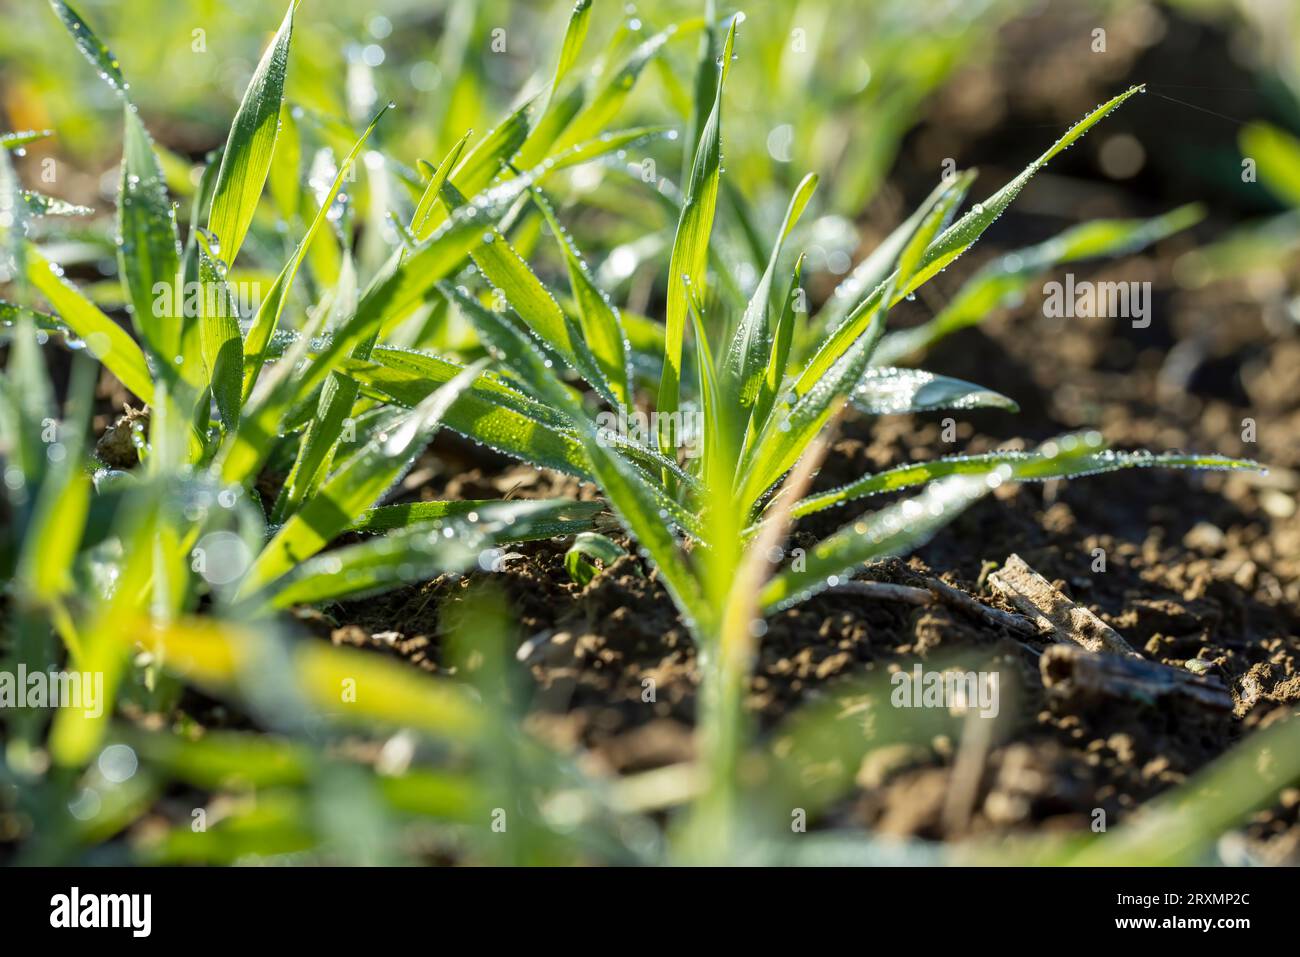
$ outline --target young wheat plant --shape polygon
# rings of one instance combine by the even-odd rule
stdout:
[[[19,185],[5,150],[0,150],[0,197],[13,302],[3,305],[10,342],[0,407],[10,529],[4,556],[19,655],[105,673],[110,694],[176,700],[174,676],[224,689],[250,670],[274,673],[268,648],[279,647],[319,708],[351,674],[374,680],[359,714],[482,743],[510,739],[501,715],[460,688],[307,643],[281,645],[267,636],[287,621],[282,612],[495,565],[504,544],[611,529],[610,511],[670,595],[700,651],[704,789],[681,846],[710,861],[735,854],[739,767],[748,739],[742,700],[765,617],[851,579],[869,561],[911,550],[996,486],[1137,467],[1244,469],[1254,464],[1215,455],[1114,452],[1093,432],[1061,436],[1031,452],[995,452],[903,465],[818,494],[809,489],[837,419],[849,404],[868,416],[1015,405],[990,389],[893,364],[985,315],[1055,263],[1137,249],[1195,221],[1192,208],[1152,220],[1092,222],[982,268],[929,324],[886,336],[889,311],[953,263],[1000,217],[1032,176],[1141,88],[1130,89],[1093,110],[1008,183],[961,214],[974,173],[952,174],[812,313],[803,285],[804,258],[786,252],[818,185],[813,174],[798,184],[747,295],[717,277],[734,255],[714,228],[723,180],[723,116],[741,16],[687,20],[640,44],[622,67],[575,82],[592,4],[575,5],[549,85],[471,145],[468,132],[438,161],[412,169],[369,144],[390,111],[381,108],[316,195],[299,183],[297,119],[284,94],[297,2],[291,4],[252,78],[220,155],[207,163],[182,231],[153,145],[118,61],[68,3],[50,0],[78,47],[120,99],[124,126],[117,259],[133,336],[69,281],[26,231],[29,219],[62,211]],[[680,190],[655,190],[675,218],[661,322],[622,314],[580,252],[550,191],[580,164],[626,165],[625,154],[671,135],[665,127],[608,128],[640,72],[671,37],[704,38],[688,174]],[[603,500],[383,502],[441,425],[519,460],[596,484]],[[134,438],[140,464],[128,472],[91,471],[88,426],[94,377],[87,352],[149,409]],[[372,268],[357,260],[356,226],[340,202],[359,163],[388,169],[411,190],[408,216],[367,224],[366,236],[389,236]],[[301,227],[252,316],[233,308],[241,249],[266,264],[277,215]],[[82,767],[111,731],[112,707],[97,716],[61,710],[49,736],[59,766]],[[785,552],[791,522],[883,492],[911,493],[846,524],[805,551]],[[82,346],[54,444],[41,436],[60,414],[36,343],[53,333]],[[447,801],[458,783],[435,777],[384,792],[397,806]],[[463,351],[429,349],[452,316],[468,323],[476,337]],[[581,555],[610,560],[610,540],[586,536],[570,565],[576,576],[595,572]],[[539,275],[540,252],[557,253],[568,283],[562,294]],[[649,441],[609,425],[640,417],[659,423]],[[283,754],[249,772],[273,781]],[[519,859],[541,859],[555,850],[530,843]],[[511,753],[537,767],[536,755],[515,741]],[[166,765],[171,750],[144,744]],[[190,284],[204,295],[166,295]]]

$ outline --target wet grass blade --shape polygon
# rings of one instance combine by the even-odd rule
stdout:
[[[317,213],[291,257],[277,277],[261,303],[249,329],[244,348],[245,367],[243,373],[242,395],[245,402],[250,395],[266,358],[266,349],[272,335],[277,327],[297,272],[318,232],[328,217],[329,211],[350,171],[379,121],[389,109],[386,105],[377,113],[345,159],[340,164],[335,178],[321,202]]]
[[[293,18],[298,0],[291,0],[281,25],[254,72],[231,126],[215,186],[207,229],[217,237],[219,248],[212,251],[228,265],[233,264],[252,220],[271,166],[277,134],[292,32]]]
[[[299,443],[298,454],[275,502],[270,521],[281,522],[296,510],[305,499],[312,495],[333,462],[346,420],[353,410],[359,388],[356,381],[336,371],[332,372],[322,388],[315,412]],[[352,313],[356,306],[356,279],[351,254],[345,252],[344,265],[334,291],[334,315]],[[374,344],[374,336],[358,344],[352,355],[360,359],[367,358]]]
[[[551,83],[542,95],[538,118],[518,152],[518,165],[529,167],[543,160],[546,153],[585,103],[585,91],[579,86],[561,100],[557,101],[556,95],[580,54],[590,25],[591,0],[577,0],[570,16]]]
[[[125,98],[129,87],[124,78],[117,58],[89,27],[76,11],[63,0],[50,0],[50,5],[70,33],[79,50],[96,69],[102,79],[121,96]]]
[[[802,273],[805,257],[801,254],[795,264],[773,335],[772,345],[758,395],[751,411],[746,439],[746,449],[766,425],[779,390],[783,385],[797,331],[796,327],[797,317],[806,315],[805,297],[802,287]]]
[[[229,431],[234,429],[238,421],[242,401],[243,343],[240,332],[238,312],[226,282],[226,265],[201,247],[198,251],[199,286],[203,294],[200,299],[199,318],[200,342],[207,382],[224,428]]]
[[[866,370],[851,394],[851,402],[860,411],[872,415],[902,414],[945,409],[998,408],[1013,412],[1018,411],[1017,403],[1002,394],[968,382],[919,370],[887,367],[874,367]]]
[[[145,403],[153,401],[153,382],[144,354],[131,336],[63,278],[61,272],[29,245],[26,250],[27,276],[32,284],[51,304],[61,320],[84,342],[89,350],[133,393]]]
[[[691,618],[704,613],[698,583],[686,563],[668,523],[673,514],[669,499],[607,442],[584,411],[579,400],[558,379],[535,344],[511,324],[468,297],[452,291],[453,297],[478,329],[483,340],[497,358],[538,389],[539,396],[569,417],[590,459],[592,475],[631,534],[658,567],[665,585],[684,614]]]
[[[590,518],[572,518],[583,513],[582,505],[598,511],[601,506],[564,500],[499,502],[431,502],[373,510],[385,524],[404,514],[417,517],[411,525],[397,525],[386,535],[321,554],[299,566],[269,588],[265,597],[277,608],[373,594],[405,584],[471,568],[492,570],[499,555],[493,551],[496,546],[573,534],[591,527]]]
[[[505,213],[505,203],[484,208],[482,219],[453,218],[400,263],[395,259],[373,282],[360,299],[355,314],[343,324],[297,376],[283,375],[263,383],[252,395],[234,437],[220,457],[221,469],[227,481],[242,481],[260,469],[286,415],[301,400],[312,395],[360,343],[375,335],[388,319],[401,314],[426,296],[434,284],[460,267],[474,243],[480,241],[484,222]],[[306,353],[309,343],[302,343],[302,351]]]
[[[867,295],[887,280],[903,248],[938,198],[954,186],[962,191],[952,208],[956,210],[964,200],[967,191],[974,176],[958,182],[941,181],[926,199],[904,222],[900,224],[857,265],[846,279],[840,282],[814,318],[813,326],[817,329],[837,328],[851,311],[859,307]]]
[[[176,285],[180,280],[180,252],[174,212],[168,199],[166,185],[154,146],[128,94],[129,86],[122,73],[118,59],[65,0],[50,0],[52,8],[66,27],[77,46],[101,77],[122,99],[124,122],[122,172],[118,200],[118,262],[136,330],[161,363],[171,364],[180,352],[180,318],[173,305],[180,299]],[[158,295],[157,284],[165,284],[166,296]]]
[[[124,130],[123,163],[118,205],[118,261],[136,329],[160,362],[171,365],[180,353],[182,312],[174,306],[180,299],[175,285],[180,281],[180,248],[174,210],[168,198],[164,178],[150,138],[132,104],[124,104]]]
[[[92,208],[73,204],[59,198],[50,196],[31,190],[22,190],[21,196],[28,213],[33,216],[84,216],[91,215],[96,211]]]
[[[712,111],[701,132],[670,258],[665,323],[665,360],[658,396],[659,413],[670,414],[678,410],[683,342],[688,310],[688,291],[702,298],[719,183],[721,155],[721,111],[722,95],[733,52],[737,20],[733,18],[723,46],[723,59],[714,96]]]
[[[597,138],[623,106],[645,68],[661,51],[670,38],[685,33],[690,23],[679,23],[663,30],[638,45],[623,63],[577,113],[554,143],[549,151],[552,156],[582,142]]]
[[[481,522],[484,529],[496,523],[502,525],[501,531],[493,536],[497,543],[528,540],[534,537],[552,537],[571,534],[590,528],[593,520],[604,508],[602,503],[564,499],[538,500],[525,503],[488,499],[482,500],[426,501],[382,506],[367,510],[362,517],[350,527],[351,531],[375,533],[407,528],[445,519],[466,519],[472,524]],[[527,521],[520,521],[521,505],[536,506],[538,513],[527,515]]]
[[[1055,265],[1093,258],[1128,255],[1195,224],[1203,217],[1204,211],[1199,205],[1188,205],[1151,219],[1094,220],[1072,228],[1043,243],[1006,254],[983,267],[968,280],[937,316],[919,326],[886,335],[873,357],[873,362],[886,366],[924,350],[961,328],[979,323],[1004,305],[1017,303],[1036,276]]]
[[[925,489],[916,497],[898,502],[846,525],[808,550],[804,567],[798,572],[791,570],[774,577],[763,594],[763,606],[769,609],[786,607],[850,577],[863,562],[890,555],[902,554],[920,545],[970,505],[1002,483],[1074,477],[1131,468],[1259,469],[1256,463],[1214,455],[1129,453],[1100,449],[1101,438],[1096,432],[1060,437],[1032,453],[1002,453],[945,460],[895,469],[854,485],[851,497],[843,489],[799,502],[794,511],[799,516],[865,494],[925,483]]]
[[[484,372],[463,392],[444,417],[446,427],[495,450],[530,463],[585,478],[591,477],[583,446],[564,424],[557,422],[553,410],[522,395]],[[432,389],[456,376],[462,367],[434,356],[377,349],[369,362],[346,360],[339,369],[378,394],[403,405],[414,408]]]
[[[585,42],[588,30],[592,5],[591,0],[577,0],[571,13],[562,44],[560,54],[550,88],[552,93],[559,87],[575,63]]]
[[[912,292],[956,259],[977,240],[988,227],[1003,213],[1032,177],[1059,153],[1077,141],[1094,125],[1132,96],[1141,91],[1142,87],[1133,87],[1093,110],[1013,179],[982,203],[978,203],[943,232],[926,251],[914,275],[902,282],[894,282],[887,307]],[[883,282],[847,316],[821,345],[801,375],[796,387],[800,394],[810,390],[868,326],[879,300],[885,295],[886,287]]]
[[[431,215],[436,210],[443,186],[451,170],[456,164],[471,134],[466,133],[453,147],[433,171],[413,213],[409,228],[417,242],[427,239],[432,230],[434,224],[430,222]]]
[[[480,243],[471,248],[471,258],[488,282],[503,295],[505,300],[539,339],[604,396],[612,399],[610,387],[604,380],[587,344],[577,333],[552,293],[535,274],[524,258],[495,226],[488,224]],[[443,184],[443,197],[450,209],[463,209],[466,204],[464,198],[450,182]]]
[[[54,135],[54,130],[28,130],[4,133],[0,133],[0,149],[11,150],[17,150],[29,144]]]
[[[755,402],[772,353],[773,341],[770,317],[772,285],[784,242],[804,211],[818,183],[817,175],[809,174],[802,179],[792,196],[763,274],[742,315],[739,326],[729,344],[723,368],[722,380],[725,393],[740,406],[742,416],[747,416]]]
[[[921,264],[925,251],[965,190],[960,177],[948,190],[939,195],[901,252],[896,269],[883,296],[872,307],[863,332],[807,392],[797,397],[792,405],[779,406],[770,416],[763,431],[752,445],[737,474],[741,507],[748,508],[800,458],[809,444],[853,392],[866,369],[873,349],[883,329],[885,302],[890,301],[894,285],[906,282]]]
[[[377,500],[410,466],[439,426],[443,415],[460,392],[470,384],[479,371],[472,365],[429,396],[390,432],[378,436],[343,463],[322,485],[317,494],[289,519],[254,562],[240,590],[247,595],[281,576],[295,565],[318,552]]]
[[[515,110],[500,124],[466,152],[458,164],[438,182],[439,192],[434,198],[440,198],[443,181],[453,183],[458,192],[473,197],[487,188],[507,164],[517,155],[529,132],[531,114],[534,109],[534,101],[530,100]],[[430,200],[420,227],[427,236],[446,222],[449,214]],[[460,156],[463,150],[456,150],[456,155]]]
[[[633,400],[628,347],[619,312],[606,292],[598,287],[568,232],[559,221],[550,203],[540,190],[534,189],[533,196],[562,250],[583,335],[606,383],[620,405],[629,408]]]

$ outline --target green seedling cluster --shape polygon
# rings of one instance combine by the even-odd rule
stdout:
[[[284,97],[299,4],[291,3],[253,75],[222,150],[203,165],[184,230],[122,65],[68,3],[50,0],[75,43],[120,101],[124,126],[117,255],[128,333],[34,240],[30,222],[70,212],[20,185],[7,154],[37,134],[13,134],[0,151],[0,206],[12,298],[3,305],[9,356],[0,385],[8,661],[104,675],[107,708],[20,713],[7,727],[4,771],[34,823],[26,853],[34,860],[71,861],[139,821],[171,780],[234,796],[211,830],[180,821],[128,851],[142,860],[230,862],[254,855],[314,855],[346,861],[392,860],[396,829],[416,819],[464,856],[515,862],[785,859],[754,801],[746,761],[814,812],[847,782],[823,781],[817,794],[798,793],[798,770],[755,743],[741,703],[766,618],[849,580],[869,561],[910,551],[997,486],[1138,467],[1248,469],[1253,463],[1212,455],[1116,452],[1095,433],[1064,435],[1030,452],[998,452],[908,464],[814,494],[810,486],[840,415],[1016,406],[997,391],[908,368],[902,362],[1014,297],[1053,264],[1134,250],[1190,224],[1194,209],[1150,220],[1092,222],[980,269],[931,323],[905,333],[886,333],[888,313],[967,251],[1013,202],[1027,180],[1140,89],[1127,90],[1085,116],[1014,179],[962,213],[974,173],[951,175],[813,311],[805,291],[798,225],[816,199],[817,176],[799,181],[777,226],[755,244],[752,289],[731,281],[714,222],[725,208],[762,220],[726,182],[723,148],[729,72],[743,44],[742,17],[695,16],[648,36],[623,64],[579,76],[593,4],[573,8],[549,80],[483,136],[461,135],[436,162],[389,155],[375,143],[400,116],[386,107],[304,183],[309,142],[339,141],[344,122],[299,110]],[[613,785],[594,780],[519,730],[526,698],[512,670],[511,628],[499,599],[468,600],[445,632],[452,678],[298,637],[293,618],[328,613],[332,603],[437,578],[495,571],[513,543],[576,535],[565,565],[581,586],[629,551],[666,590],[697,645],[702,677],[699,765]],[[701,41],[681,185],[641,183],[673,218],[659,320],[619,309],[565,225],[582,203],[580,168],[623,168],[634,151],[683,146],[671,128],[617,125],[622,107],[644,66],[682,36]],[[441,427],[514,458],[595,485],[599,500],[390,502],[389,497]],[[149,410],[130,431],[138,465],[120,470],[95,467],[89,423],[100,365]],[[130,713],[175,714],[187,686],[236,702],[272,733],[202,730],[186,717],[162,731],[133,725]],[[882,493],[903,493],[803,550],[787,550],[791,522]],[[812,708],[788,733],[845,766],[865,742],[835,733],[833,716]],[[61,409],[39,344],[56,335],[75,348]],[[356,762],[340,744],[343,729],[388,729],[379,760]],[[234,308],[240,283],[262,275],[268,288],[249,316]],[[125,745],[144,762],[121,781],[102,756]],[[640,812],[685,806],[665,838]],[[934,732],[893,718],[876,742]],[[618,424],[653,421],[648,438]],[[158,295],[194,283],[202,296]],[[875,854],[859,837],[838,846]]]

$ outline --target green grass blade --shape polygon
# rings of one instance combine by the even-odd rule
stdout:
[[[683,342],[688,310],[688,290],[702,299],[719,184],[721,153],[721,109],[722,95],[733,52],[737,20],[733,18],[724,44],[722,67],[719,73],[712,110],[700,136],[670,258],[665,326],[665,358],[658,398],[658,411],[670,414],[678,410]]]
[[[291,0],[281,25],[262,57],[245,92],[231,127],[216,182],[207,229],[217,237],[219,246],[214,252],[227,264],[233,264],[252,220],[269,172],[278,131],[279,115],[283,97],[294,14],[298,0]]]
[[[431,214],[436,210],[443,186],[451,170],[456,164],[471,134],[466,133],[453,147],[434,170],[416,206],[410,224],[410,231],[417,241],[422,241],[428,238],[434,224],[430,222]]]
[[[322,386],[327,378],[360,344],[376,334],[388,318],[401,314],[423,298],[434,283],[460,268],[471,246],[480,240],[483,224],[464,217],[450,221],[415,252],[380,275],[360,299],[355,314],[336,330],[327,347],[317,353],[300,375],[269,378],[251,396],[235,436],[220,458],[223,476],[230,482],[243,481],[259,469],[280,430],[281,422],[294,406]],[[308,343],[304,342],[301,349],[305,353]]]
[[[1123,469],[1147,467],[1250,470],[1260,468],[1256,463],[1213,455],[1131,453],[1100,449],[1101,437],[1095,433],[1066,436],[1048,443],[1033,453],[993,453],[986,456],[959,457],[916,466],[907,466],[871,477],[882,487],[863,491],[870,483],[856,483],[855,496],[923,483],[927,485],[921,494],[849,523],[811,548],[801,571],[787,571],[773,578],[764,592],[762,602],[767,609],[786,607],[851,576],[860,563],[885,556],[900,554],[917,547],[968,506],[1002,483],[1076,477]],[[799,516],[848,499],[843,490],[799,502],[794,511]]]
[[[50,196],[31,190],[22,190],[21,197],[28,213],[33,216],[86,216],[91,215],[96,211],[92,208],[73,204],[59,198]]]
[[[853,309],[859,306],[866,295],[884,283],[893,269],[902,250],[939,197],[955,186],[962,191],[953,207],[954,211],[964,200],[968,186],[973,181],[973,177],[956,182],[940,181],[921,205],[870,252],[836,288],[814,318],[813,326],[818,329],[838,327]]]
[[[465,311],[494,355],[537,389],[540,397],[565,414],[571,421],[590,459],[593,476],[623,523],[660,570],[663,582],[683,613],[691,618],[708,612],[701,602],[698,582],[692,574],[672,532],[669,520],[674,517],[669,499],[607,442],[583,409],[579,400],[559,381],[536,345],[514,326],[466,296],[452,292],[461,308]]]
[[[62,277],[61,272],[29,245],[26,250],[27,276],[34,287],[48,300],[63,322],[86,343],[87,347],[129,390],[147,404],[153,401],[153,383],[144,354],[128,333],[95,306]]]
[[[530,127],[530,116],[534,108],[534,100],[529,100],[511,113],[505,120],[465,153],[459,162],[443,180],[453,183],[458,191],[465,195],[474,196],[487,188],[501,171],[518,153],[528,135]],[[443,225],[447,219],[447,212],[430,203],[422,227],[429,234]],[[442,183],[438,183],[440,196]]]
[[[0,149],[11,150],[17,150],[29,144],[54,135],[54,130],[29,130],[4,133],[0,133]]]
[[[559,221],[552,206],[540,190],[534,189],[533,196],[563,253],[583,335],[605,382],[619,404],[626,408],[632,404],[631,368],[626,338],[619,311],[610,298],[596,283],[568,232]]]
[[[795,265],[773,336],[773,342],[760,389],[750,416],[749,430],[746,438],[747,444],[753,441],[766,425],[777,395],[784,382],[792,347],[796,337],[796,326],[797,316],[806,315],[805,301],[802,286],[802,271],[805,258],[802,254]]]
[[[1019,408],[1013,400],[997,392],[959,379],[936,375],[921,370],[886,367],[874,367],[866,370],[851,394],[851,404],[868,415],[900,414],[946,409],[998,408],[1014,412]]]
[[[405,508],[407,515],[421,516],[419,521],[368,541],[325,552],[299,566],[269,588],[265,595],[274,607],[356,597],[474,567],[492,570],[494,546],[571,534],[590,526],[590,519],[575,518],[588,503],[557,500],[430,503],[407,506],[391,506],[377,510],[383,523],[402,515],[391,510]]]
[[[652,36],[636,47],[624,62],[579,111],[552,146],[550,153],[554,155],[584,141],[597,138],[623,106],[644,69],[662,50],[670,38],[684,34],[689,24],[679,23]]]
[[[145,344],[168,369],[179,353],[182,318],[174,307],[179,298],[175,286],[180,280],[180,253],[174,210],[168,199],[166,185],[155,147],[128,96],[129,86],[121,71],[119,61],[72,7],[61,0],[50,0],[53,9],[70,33],[76,45],[104,80],[123,100],[124,127],[122,172],[118,200],[118,267],[136,330]]]
[[[590,25],[591,0],[577,0],[569,18],[551,85],[544,91],[538,118],[518,152],[518,164],[527,168],[540,162],[558,137],[578,113],[586,99],[585,90],[579,85],[561,100],[556,101],[556,95],[580,54]]]
[[[538,500],[527,505],[546,506],[543,522],[536,516],[530,516],[527,522],[516,523],[516,514],[505,507],[516,508],[522,503],[489,499],[483,500],[427,501],[389,505],[368,509],[349,531],[376,533],[408,528],[443,519],[465,520],[471,524],[500,522],[508,518],[494,538],[497,544],[572,534],[590,528],[594,519],[604,508],[602,503],[564,499]]]
[[[1126,219],[1094,220],[1072,228],[1043,243],[1007,254],[982,268],[967,281],[937,316],[919,326],[886,335],[873,357],[873,362],[886,366],[924,350],[959,329],[979,323],[1001,306],[1018,301],[1035,276],[1055,265],[1097,257],[1127,255],[1193,225],[1203,217],[1203,209],[1196,205],[1188,205],[1151,219]]]
[[[791,514],[796,518],[872,495],[921,485],[949,476],[991,473],[1002,466],[1012,469],[1013,481],[1024,482],[1081,476],[1136,467],[1153,467],[1250,470],[1260,468],[1255,462],[1214,455],[1185,455],[1178,453],[1121,452],[1099,449],[1100,437],[1086,433],[1081,435],[1066,435],[1032,452],[1008,451],[942,458],[931,462],[911,463],[860,478],[843,486],[805,498],[794,506]]]
[[[522,395],[489,374],[483,372],[446,412],[444,426],[495,450],[536,465],[589,479],[590,471],[581,443],[559,422],[549,408]],[[344,373],[395,402],[413,407],[442,382],[450,381],[461,369],[454,363],[433,356],[377,349],[369,362],[347,360],[339,367]]]
[[[238,422],[242,399],[243,347],[236,305],[230,295],[226,280],[226,265],[202,248],[198,250],[199,273],[199,288],[204,292],[200,300],[199,317],[200,344],[207,381],[223,425],[227,431],[232,430]]]
[[[577,0],[570,17],[562,43],[560,54],[550,89],[553,93],[560,85],[576,62],[584,44],[590,24],[591,0]]]
[[[603,395],[612,399],[609,385],[605,382],[587,345],[577,333],[552,293],[535,274],[524,258],[495,226],[488,225],[480,243],[471,249],[471,258],[488,282],[503,295],[505,300],[539,339]],[[465,199],[450,182],[443,184],[443,197],[451,209],[464,208]]]
[[[689,309],[695,339],[696,379],[699,392],[698,400],[702,415],[703,460],[700,464],[700,473],[707,477],[711,475],[720,455],[735,455],[730,446],[733,436],[730,429],[732,419],[724,410],[718,377],[698,300],[692,295],[689,299]],[[680,441],[680,437],[659,434],[660,447],[674,448],[674,441]]]
[[[473,381],[479,369],[469,367],[422,402],[391,432],[378,436],[341,465],[302,508],[289,519],[254,562],[240,590],[247,594],[278,578],[293,567],[316,553],[347,527],[406,471],[439,426],[441,418],[458,394]]]
[[[277,327],[296,275],[317,233],[327,219],[331,207],[349,173],[380,120],[390,108],[386,105],[375,116],[347,156],[339,165],[337,173],[328,191],[322,199],[317,213],[292,255],[261,302],[249,330],[244,347],[245,365],[243,373],[242,395],[245,402],[250,395],[265,360],[267,346],[273,333]]]
[[[150,138],[132,104],[124,104],[124,134],[123,161],[118,206],[118,263],[137,332],[161,363],[171,364],[180,353],[182,310],[175,309],[177,284],[180,280],[180,248],[174,210],[168,198],[164,178]]]
[[[116,93],[125,98],[129,87],[123,76],[117,58],[89,27],[76,11],[63,0],[50,0],[50,5],[70,33],[78,49],[96,69],[100,76]]]
[[[276,500],[271,516],[272,522],[281,522],[296,510],[303,501],[314,492],[333,462],[346,419],[352,411],[359,389],[356,381],[336,371],[330,374],[321,391],[315,414],[307,426],[299,445],[298,454]],[[351,255],[345,253],[344,268],[335,291],[335,312],[349,314],[356,309],[356,280]],[[374,343],[373,337],[362,342],[354,349],[353,356],[363,360],[369,356]]]
[[[746,416],[755,403],[772,353],[773,341],[770,317],[772,284],[784,242],[798,221],[816,189],[818,179],[815,174],[808,174],[802,180],[792,196],[763,274],[742,315],[739,326],[729,344],[722,374],[724,392],[739,404],[742,416]]]
[[[1263,123],[1252,123],[1243,128],[1240,137],[1240,144],[1243,155],[1254,160],[1260,177],[1265,185],[1283,202],[1293,207],[1300,208],[1300,140],[1273,126]]]
[[[905,281],[895,282],[889,293],[889,305],[912,292],[957,258],[976,241],[989,226],[1003,213],[1032,177],[1054,157],[1077,141],[1094,125],[1142,88],[1133,87],[1093,110],[1013,179],[985,201],[976,205],[943,232],[926,251],[915,273]],[[867,327],[876,313],[876,306],[887,290],[883,282],[845,318],[818,350],[801,375],[796,387],[800,395],[813,387],[816,383]]]
[[[742,507],[749,507],[799,459],[808,445],[859,383],[883,328],[884,303],[890,301],[894,284],[908,281],[918,267],[927,248],[965,190],[960,177],[948,190],[938,196],[900,254],[896,270],[884,294],[873,306],[863,332],[806,393],[797,396],[793,405],[779,406],[770,416],[763,431],[754,443],[737,476]]]

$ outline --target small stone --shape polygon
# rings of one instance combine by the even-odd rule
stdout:
[[[1286,519],[1295,514],[1297,506],[1295,497],[1277,489],[1264,489],[1260,494],[1260,503],[1262,508],[1271,516],[1278,519]]]
[[[1221,529],[1207,521],[1200,521],[1187,532],[1183,539],[1183,545],[1189,549],[1207,553],[1215,553],[1224,547],[1225,535]]]

